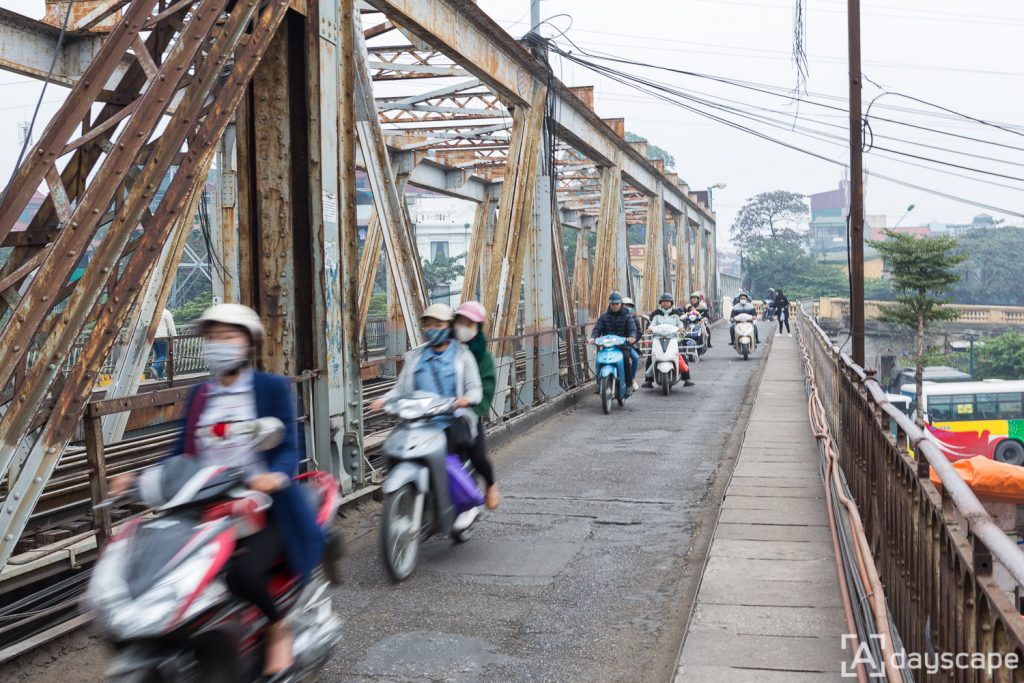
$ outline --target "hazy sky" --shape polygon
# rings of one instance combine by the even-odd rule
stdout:
[[[954,177],[935,170],[929,161],[905,159],[926,169],[882,157],[893,152],[874,151],[865,158],[870,171],[1023,214],[1024,173],[1024,152],[999,145],[1024,146],[1024,4],[1017,0],[966,3],[961,0],[863,0],[863,43],[864,75],[888,89],[901,92],[1014,128],[1007,132],[947,115],[893,95],[882,98],[871,112],[875,145],[1012,177],[981,176],[969,170],[945,168],[971,178]],[[793,0],[541,0],[541,18],[553,17],[541,30],[550,37],[564,30],[578,46],[653,64],[788,89],[795,85],[796,73],[790,58],[793,29]],[[596,85],[596,112],[605,117],[626,117],[627,128],[674,154],[679,173],[695,190],[723,181],[728,188],[714,192],[721,237],[726,235],[737,208],[751,195],[777,188],[808,194],[837,187],[842,167],[760,140],[597,76],[583,67],[555,61],[555,70],[568,85]],[[786,98],[770,96],[711,81],[628,66],[619,67],[744,110],[754,106],[777,110],[756,113],[773,119],[786,130],[727,116],[769,134],[841,162],[848,160],[844,112]],[[806,0],[809,99],[843,109],[847,93],[845,0]],[[934,221],[967,222],[981,209],[870,177],[867,192],[867,213],[888,215],[891,226],[911,203],[917,205],[904,226]],[[41,84],[4,71],[0,75],[0,177],[5,183],[17,154],[18,122],[29,120]],[[517,38],[528,30],[529,0],[480,0],[479,4]],[[63,89],[50,85],[36,130],[36,137],[62,98]],[[0,5],[31,16],[42,16],[42,0],[0,0]],[[876,119],[875,115],[1000,144],[994,145],[954,138]],[[789,128],[811,128],[838,140],[810,138]],[[880,90],[869,83],[865,89],[865,107]],[[922,143],[943,149],[924,148],[911,143]],[[946,152],[951,149],[984,158]]]

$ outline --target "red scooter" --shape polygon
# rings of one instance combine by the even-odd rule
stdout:
[[[107,674],[118,683],[213,681],[227,683],[261,680],[265,618],[256,607],[233,596],[226,587],[225,570],[239,537],[264,526],[270,497],[245,488],[239,471],[218,467],[200,467],[192,458],[172,458],[142,473],[134,487],[105,505],[132,496],[152,507],[154,514],[131,522],[105,547],[93,571],[86,598],[96,624],[118,652]],[[285,613],[294,635],[295,665],[273,681],[315,681],[341,635],[341,624],[332,613],[329,584],[340,582],[341,538],[330,529],[339,505],[336,482],[327,473],[311,472],[292,480],[309,498],[328,541],[322,563],[304,586],[281,561],[270,590]],[[255,450],[273,448],[280,440],[284,425],[273,417],[227,425],[235,434],[248,430]]]

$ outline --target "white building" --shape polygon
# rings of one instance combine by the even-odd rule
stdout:
[[[406,194],[411,221],[414,226],[420,260],[429,260],[439,257],[462,257],[458,264],[466,266],[465,255],[468,251],[472,235],[473,223],[476,206],[473,202],[442,196],[432,196]],[[432,293],[432,300],[437,303],[457,304],[461,298],[464,278],[460,277],[446,287],[436,288]]]

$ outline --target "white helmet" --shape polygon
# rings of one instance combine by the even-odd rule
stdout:
[[[250,308],[241,304],[231,303],[223,303],[209,307],[200,317],[197,322],[197,329],[200,334],[204,333],[210,323],[221,323],[241,327],[247,330],[254,341],[262,339],[264,332],[264,327],[257,313]]]

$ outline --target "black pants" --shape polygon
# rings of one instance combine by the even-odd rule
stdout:
[[[493,467],[487,456],[486,443],[482,418],[479,418],[477,427],[478,431],[477,437],[471,446],[467,449],[467,455],[477,472],[484,478],[485,482],[488,487],[495,483]]]
[[[783,325],[785,325],[785,330],[787,333],[791,333],[789,324],[788,319],[788,314],[780,314],[778,319],[779,325],[779,333],[781,334],[783,331]]]
[[[239,539],[235,553],[229,562],[226,578],[229,589],[235,596],[250,602],[260,609],[271,623],[280,621],[282,616],[269,591],[272,569],[283,552],[283,545],[279,529],[272,520],[268,520],[266,527],[255,534]]]

